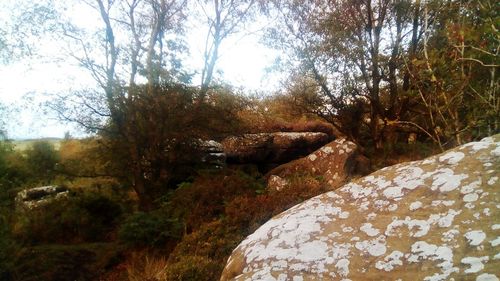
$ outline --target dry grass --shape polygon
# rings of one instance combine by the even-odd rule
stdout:
[[[163,281],[167,280],[167,260],[163,257],[155,257],[150,254],[146,252],[137,252],[132,254],[128,262],[127,267],[127,275],[129,281]]]

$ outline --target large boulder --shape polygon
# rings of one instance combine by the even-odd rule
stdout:
[[[500,280],[500,135],[471,143],[424,160],[406,163],[388,167],[352,182],[334,191],[320,195],[295,206],[273,218],[248,237],[234,250],[225,267],[221,280],[449,280]]]
[[[226,138],[222,142],[227,158],[227,163],[242,164],[246,164],[250,163],[254,164],[271,163],[282,164],[298,158],[307,155],[328,142],[329,137],[326,133],[312,132],[279,132],[275,133],[246,134],[241,136],[234,136]]]
[[[278,190],[282,189],[286,187],[287,178],[299,174],[304,174],[314,176],[321,176],[326,184],[332,189],[339,187],[342,184],[352,175],[355,170],[358,156],[358,149],[357,145],[342,138],[331,142],[307,156],[279,166],[273,169],[267,173],[268,183],[268,188]]]

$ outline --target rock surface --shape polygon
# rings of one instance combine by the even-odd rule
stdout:
[[[499,280],[500,273],[500,134],[478,142],[470,143],[424,160],[400,164],[388,167],[352,182],[334,191],[325,193],[297,205],[273,218],[248,237],[234,250],[225,267],[221,280],[420,280]]]
[[[69,193],[68,189],[63,187],[55,186],[44,186],[23,190],[18,192],[15,199],[18,210],[33,209],[44,205],[56,199],[67,197]]]
[[[226,162],[226,154],[224,153],[224,149],[221,143],[217,142],[213,140],[200,140],[201,162],[213,167],[217,168],[221,168],[225,166]]]
[[[279,132],[275,133],[246,134],[242,136],[235,136],[226,138],[222,142],[227,158],[228,163],[242,164],[255,163],[253,164],[266,163],[275,163],[282,164],[306,155],[327,143],[329,138],[327,134],[315,132],[304,132],[300,133],[294,132]]]
[[[286,187],[286,178],[298,174],[305,174],[315,176],[321,176],[331,189],[337,188],[346,181],[355,170],[356,163],[356,159],[358,155],[358,149],[357,145],[344,139],[338,139],[324,146],[307,156],[279,166],[267,173],[268,181],[268,188],[276,190],[280,190]]]

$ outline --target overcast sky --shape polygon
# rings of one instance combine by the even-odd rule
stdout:
[[[88,73],[77,66],[75,61],[68,57],[57,63],[48,58],[56,54],[60,55],[62,49],[58,42],[46,41],[41,40],[38,45],[43,47],[41,59],[30,58],[7,65],[0,64],[0,76],[3,80],[0,84],[0,101],[16,110],[10,114],[7,123],[7,129],[8,137],[12,139],[50,137],[62,137],[67,130],[74,136],[81,136],[82,132],[70,124],[61,124],[49,113],[44,113],[38,105],[47,100],[47,94],[75,90],[93,83]],[[223,73],[223,79],[235,86],[244,88],[247,93],[264,90],[269,91],[277,90],[278,85],[278,78],[276,74],[267,75],[265,69],[271,66],[278,53],[258,43],[259,34],[247,35],[236,35],[224,42],[221,48],[221,56],[217,66]],[[187,40],[189,45],[191,54],[185,64],[192,69],[201,69],[203,44],[203,30],[190,30]],[[77,16],[71,16],[75,21],[88,22],[89,16],[80,9]],[[42,56],[45,52],[47,57]]]

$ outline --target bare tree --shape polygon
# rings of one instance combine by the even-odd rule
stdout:
[[[197,0],[198,6],[202,11],[206,19],[206,23],[208,27],[203,55],[204,63],[201,74],[201,93],[206,93],[212,81],[215,67],[220,55],[219,53],[221,44],[230,36],[241,31],[245,24],[251,17],[256,5],[256,0]]]

